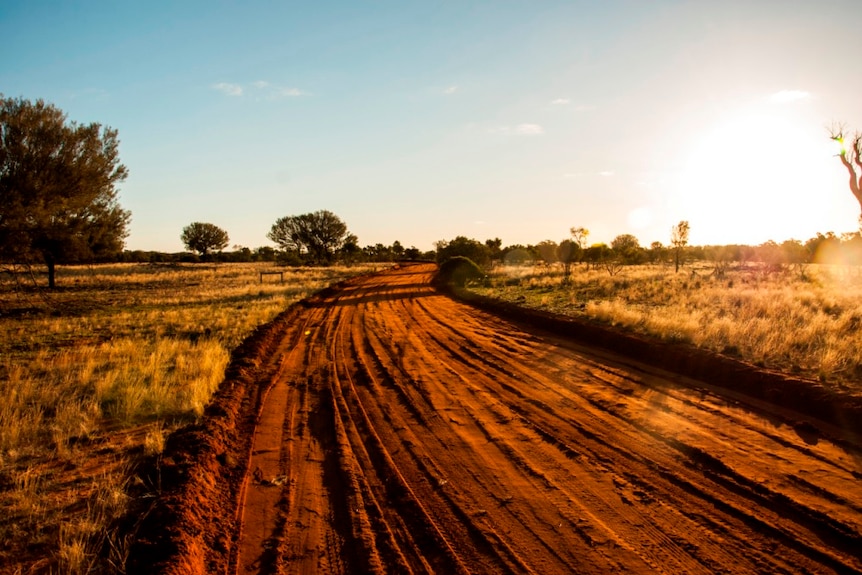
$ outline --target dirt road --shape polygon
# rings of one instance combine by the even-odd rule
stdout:
[[[276,346],[248,453],[251,459],[237,492],[241,495],[232,533],[218,545],[228,562],[217,567],[228,573],[580,574],[633,573],[862,573],[862,455],[851,446],[825,439],[814,426],[728,398],[695,382],[534,330],[527,330],[439,294],[428,284],[434,266],[411,266],[349,282],[294,314]],[[206,548],[181,545],[204,558]]]

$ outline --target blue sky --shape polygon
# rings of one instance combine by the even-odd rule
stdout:
[[[229,231],[232,245],[271,245],[265,235],[277,217],[327,209],[339,214],[363,245],[398,242],[426,250],[437,240],[464,235],[482,240],[499,236],[505,245],[565,239],[571,226],[587,227],[596,243],[630,232],[644,244],[669,241],[671,226],[684,218],[690,222],[692,244],[753,243],[857,230],[859,209],[826,131],[836,121],[862,130],[862,77],[852,60],[861,47],[862,2],[857,0],[781,1],[736,0],[365,2],[51,2],[7,0],[0,5],[0,34],[6,47],[0,59],[0,94],[50,101],[80,123],[97,122],[119,129],[122,160],[131,173],[121,188],[121,204],[133,213],[128,248],[181,251],[180,229],[192,221],[212,222]]]

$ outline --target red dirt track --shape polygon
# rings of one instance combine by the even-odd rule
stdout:
[[[828,431],[786,410],[722,393],[714,387],[478,310],[438,292],[429,284],[436,267],[419,264],[351,280],[290,309],[238,359],[203,423],[172,438],[158,473],[167,487],[148,517],[131,556],[131,573],[445,574],[768,573],[862,573],[862,450],[838,429]]]

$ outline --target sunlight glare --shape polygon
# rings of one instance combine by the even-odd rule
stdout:
[[[729,113],[699,138],[695,137],[680,181],[674,208],[682,219],[690,219],[692,226],[692,242],[701,244],[758,243],[771,239],[780,242],[787,239],[802,237],[811,221],[811,209],[824,209],[816,201],[834,168],[834,156],[829,151],[830,142],[822,131],[783,110],[750,108]]]
[[[649,207],[643,206],[630,211],[628,215],[628,222],[630,226],[636,230],[642,230],[649,227],[653,221],[653,217],[652,212]]]

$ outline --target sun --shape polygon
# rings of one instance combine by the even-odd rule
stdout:
[[[691,221],[693,239],[702,244],[744,243],[757,244],[770,239],[780,242],[787,239],[807,239],[804,235],[811,225],[812,211],[825,208],[820,202],[824,185],[835,174],[834,145],[816,122],[795,116],[791,110],[762,107],[731,111],[716,121],[701,134],[695,134],[685,153],[686,159],[675,198],[675,210],[681,218]]]

